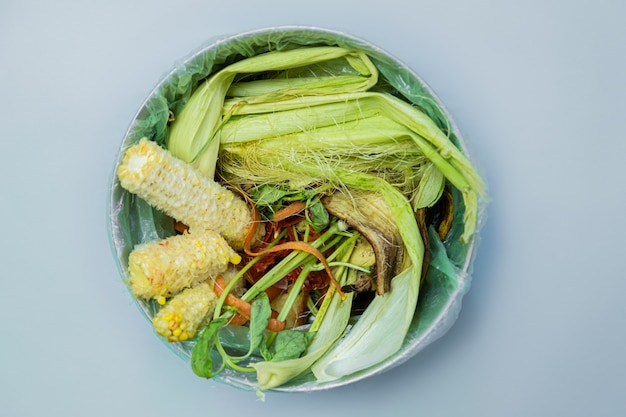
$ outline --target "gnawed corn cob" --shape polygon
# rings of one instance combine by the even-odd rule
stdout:
[[[213,312],[218,296],[212,291],[212,280],[211,283],[205,282],[184,290],[172,298],[163,306],[152,320],[156,333],[171,342],[184,341],[194,336],[200,326],[208,320]]]
[[[229,263],[238,264],[241,260],[241,256],[231,248],[225,240],[216,231],[206,230],[201,232],[187,233],[145,243],[137,246],[129,255],[129,285],[134,295],[139,298],[157,298],[174,294],[186,288],[222,273],[227,270]]]
[[[244,201],[232,192],[210,178],[206,177],[189,164],[177,158],[154,142],[144,138],[128,149],[117,171],[118,178],[122,187],[142,198],[171,217],[186,224],[192,232],[210,229],[219,232],[234,249],[241,249],[252,219],[250,210]]]
[[[209,322],[214,312],[217,296],[213,291],[214,279],[209,280],[185,289],[166,301],[164,296],[159,298],[159,303],[163,305],[152,321],[156,332],[170,342],[184,341],[194,336],[198,329]],[[222,275],[226,283],[230,282],[233,277],[237,275],[237,270],[234,266],[230,266]],[[231,293],[238,296],[245,288],[245,280],[238,280],[233,286]]]

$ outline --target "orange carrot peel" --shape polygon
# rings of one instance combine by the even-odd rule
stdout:
[[[238,312],[238,315],[234,316],[230,324],[242,324],[250,320],[251,308],[251,304],[229,293],[224,300],[225,304],[235,308]],[[267,329],[273,332],[278,332],[284,330],[286,325],[284,321],[280,321],[273,317],[271,317],[268,322]],[[213,289],[217,296],[221,296],[226,285],[222,276],[216,277]]]
[[[334,277],[329,265],[324,256],[319,250],[308,243],[299,241],[291,241],[282,243],[272,247],[259,251],[252,250],[251,245],[257,230],[258,224],[260,221],[260,215],[254,203],[247,197],[246,198],[251,206],[252,214],[252,222],[244,239],[243,246],[244,252],[250,256],[261,256],[265,254],[286,250],[298,250],[307,252],[312,255],[313,255],[321,262],[325,269],[333,286],[342,299],[346,298],[345,294],[341,289],[341,287]]]

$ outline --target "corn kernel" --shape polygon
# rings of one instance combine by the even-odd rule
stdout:
[[[229,262],[235,265],[237,265],[242,261],[242,257],[237,252],[230,257]]]

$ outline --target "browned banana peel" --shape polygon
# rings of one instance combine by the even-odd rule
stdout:
[[[323,199],[323,203],[329,213],[344,221],[359,232],[368,240],[374,251],[376,262],[376,293],[381,295],[389,291],[391,287],[391,279],[401,272],[404,259],[404,248],[401,236],[387,204],[379,193],[363,191],[348,194],[337,192]]]
[[[428,266],[430,262],[430,243],[428,234],[427,217],[427,209],[421,208],[416,211],[415,216],[420,233],[424,246],[424,252],[422,265],[420,287],[426,281],[424,280],[427,270]]]

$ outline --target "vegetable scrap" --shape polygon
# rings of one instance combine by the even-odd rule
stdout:
[[[162,146],[146,137],[127,149],[117,171],[121,186],[174,220],[174,236],[136,246],[129,256],[129,287],[136,298],[153,301],[159,310],[152,320],[157,334],[174,343],[192,343],[191,368],[198,376],[210,378],[226,370],[254,374],[260,390],[273,389],[308,371],[322,384],[379,364],[399,350],[414,316],[429,260],[429,228],[436,228],[442,241],[447,238],[455,220],[451,190],[460,193],[463,212],[461,241],[470,242],[476,230],[478,203],[485,194],[485,185],[464,153],[452,142],[449,131],[439,127],[422,109],[404,99],[386,83],[371,59],[364,52],[326,45],[268,52],[233,62],[201,82],[178,114],[170,109],[169,135]],[[245,348],[231,346],[224,336],[225,329],[237,327],[247,334]]]

